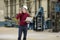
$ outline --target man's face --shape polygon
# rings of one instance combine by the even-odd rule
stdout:
[[[22,8],[22,12],[25,13],[28,11],[24,8]]]

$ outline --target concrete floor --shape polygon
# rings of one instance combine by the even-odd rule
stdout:
[[[56,33],[48,32],[44,31],[46,32],[42,31],[44,32],[37,32],[32,30],[28,30],[27,40],[60,40],[60,32]],[[17,40],[18,36],[18,28],[12,28],[0,27],[0,40]],[[23,36],[22,37],[23,39]]]

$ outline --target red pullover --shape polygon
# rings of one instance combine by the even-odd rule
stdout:
[[[20,13],[15,17],[18,19],[20,19],[19,24],[20,26],[24,26],[28,24],[25,22],[26,18],[30,16],[28,13]]]

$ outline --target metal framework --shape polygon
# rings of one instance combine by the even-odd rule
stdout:
[[[49,9],[50,14],[49,12],[49,17],[51,20],[51,27],[53,30],[54,31],[60,31],[60,20],[59,22],[60,18],[59,19],[60,15],[60,12],[57,10],[55,10],[56,4],[57,3],[58,3],[58,1],[50,1],[50,9],[49,7],[50,11]],[[59,9],[59,8],[58,7],[58,9]],[[57,12],[56,13],[56,11],[57,11]],[[57,4],[57,5],[58,5],[58,4]],[[59,4],[59,5],[60,5],[60,4]]]
[[[17,13],[18,13],[20,7],[22,7],[23,5],[27,5],[28,6],[28,11],[29,11],[29,13],[31,13],[31,14],[34,13],[34,14],[37,12],[37,8],[39,8],[40,7],[40,0],[4,0],[5,3],[6,13],[5,14],[6,14],[6,16],[11,17],[11,18],[13,17],[16,16]],[[37,5],[39,5],[37,6]],[[34,8],[32,9],[32,8]],[[38,4],[37,3],[38,3]],[[39,7],[38,6],[39,6]]]

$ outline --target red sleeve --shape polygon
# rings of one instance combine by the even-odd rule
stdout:
[[[30,17],[29,13],[28,16],[29,17]]]
[[[20,12],[18,15],[17,13],[16,19],[19,19],[21,15]]]

